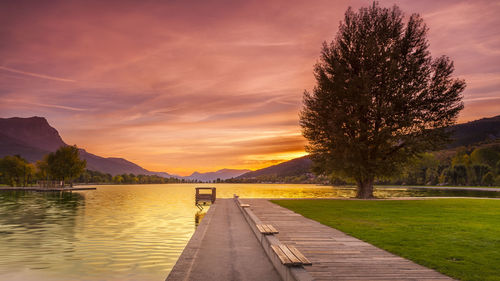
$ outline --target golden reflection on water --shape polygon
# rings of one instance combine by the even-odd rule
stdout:
[[[194,187],[208,185],[182,184],[169,184],[167,185],[136,185],[98,186],[97,190],[67,193],[0,192],[0,280],[56,280],[164,280],[179,256],[208,209],[206,205],[201,213],[194,203]],[[334,188],[327,186],[275,184],[207,184],[217,187],[217,198],[231,198],[235,193],[244,198],[299,198],[352,197],[356,191],[352,188]],[[381,189],[374,192],[380,197],[403,196],[421,196],[429,192],[411,191],[403,189]]]

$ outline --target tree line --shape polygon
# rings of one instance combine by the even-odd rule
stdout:
[[[461,147],[455,153],[450,156],[446,155],[446,151],[430,153],[424,153],[410,161],[399,175],[393,178],[390,182],[395,184],[418,185],[442,185],[465,186],[500,186],[500,144],[491,144],[485,146],[473,148]]]
[[[124,173],[124,174],[112,176],[112,175],[86,169],[86,161],[79,158],[79,149],[75,146],[62,146],[57,151],[46,154],[42,160],[31,163],[19,155],[0,157],[0,184],[12,186],[27,186],[35,184],[39,181],[60,181],[64,184],[66,183],[72,186],[74,182],[89,184],[151,184],[178,183],[191,182],[187,180],[175,178],[165,178],[155,175],[137,175]]]
[[[84,184],[155,184],[178,183],[186,183],[191,181],[183,179],[172,177],[167,178],[154,175],[144,175],[142,174],[136,175],[132,173],[125,173],[114,176],[108,173],[103,173],[96,171],[86,170],[74,181]]]
[[[305,174],[289,176],[282,176],[274,174],[268,175],[263,175],[255,177],[249,178],[232,178],[220,181],[226,183],[276,183],[299,184],[329,184],[329,178],[325,176],[316,176],[310,172]]]
[[[424,152],[410,159],[407,163],[402,165],[400,172],[392,176],[376,180],[374,184],[385,185],[425,185],[470,186],[500,186],[500,144],[498,140],[497,142],[480,144],[476,146],[462,147],[452,150],[444,150],[432,152]],[[334,172],[327,175],[316,175],[310,172],[305,174],[292,176],[281,176],[274,174],[248,178],[232,178],[216,182],[235,183],[281,183],[347,185],[354,185],[357,183],[353,180],[345,179]]]
[[[49,153],[41,160],[31,163],[19,155],[0,157],[0,183],[12,186],[26,186],[31,185],[41,180],[50,180],[61,181],[63,185],[66,183],[73,184],[73,180],[83,172],[86,166],[86,161],[79,158],[79,152],[77,146],[62,146],[57,151]]]

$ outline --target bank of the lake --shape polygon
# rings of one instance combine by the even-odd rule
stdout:
[[[385,200],[381,201],[351,200],[277,200],[273,202],[326,225],[339,230],[376,246],[430,268],[435,269],[449,276],[462,280],[500,280],[500,270],[497,262],[500,258],[500,239],[498,235],[500,231],[500,200],[480,199],[432,199],[428,200]]]

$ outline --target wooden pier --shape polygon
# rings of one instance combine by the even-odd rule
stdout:
[[[342,232],[306,218],[301,215],[272,203],[265,199],[240,199],[236,195],[234,199],[219,199],[212,205],[167,278],[167,281],[188,280],[282,280],[286,281],[337,280],[400,280],[404,281],[415,280],[424,281],[453,280],[452,278],[376,247]]]
[[[244,281],[277,281],[281,279],[266,255],[240,211],[232,199],[218,199],[210,208],[186,246],[166,280],[171,281],[197,281],[201,280],[208,281],[235,280]]]
[[[262,223],[272,225],[280,232],[274,235],[283,243],[296,247],[313,265],[303,267],[316,280],[429,280],[454,280],[449,277],[428,268],[419,265],[411,261],[395,255],[346,234],[342,232],[306,218],[301,215],[263,199],[241,199],[241,202],[249,205],[249,207]]]

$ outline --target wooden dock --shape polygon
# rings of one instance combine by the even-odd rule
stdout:
[[[197,281],[201,280],[208,281],[236,280],[243,281],[277,281],[281,279],[266,255],[245,219],[236,205],[233,199],[217,199],[210,208],[186,246],[166,280],[171,281]]]
[[[34,187],[0,187],[0,191],[26,191],[47,192],[66,192],[88,190],[96,190],[96,188],[94,187],[42,187],[36,186]]]
[[[315,280],[420,280],[424,281],[437,280],[454,280],[447,276],[403,258],[392,254],[337,230],[324,225],[272,203],[265,199],[240,199],[244,203],[249,204],[252,211],[263,223],[274,225],[279,232],[276,236],[280,241],[289,245],[294,245],[305,257],[311,261],[312,265],[304,267]]]

